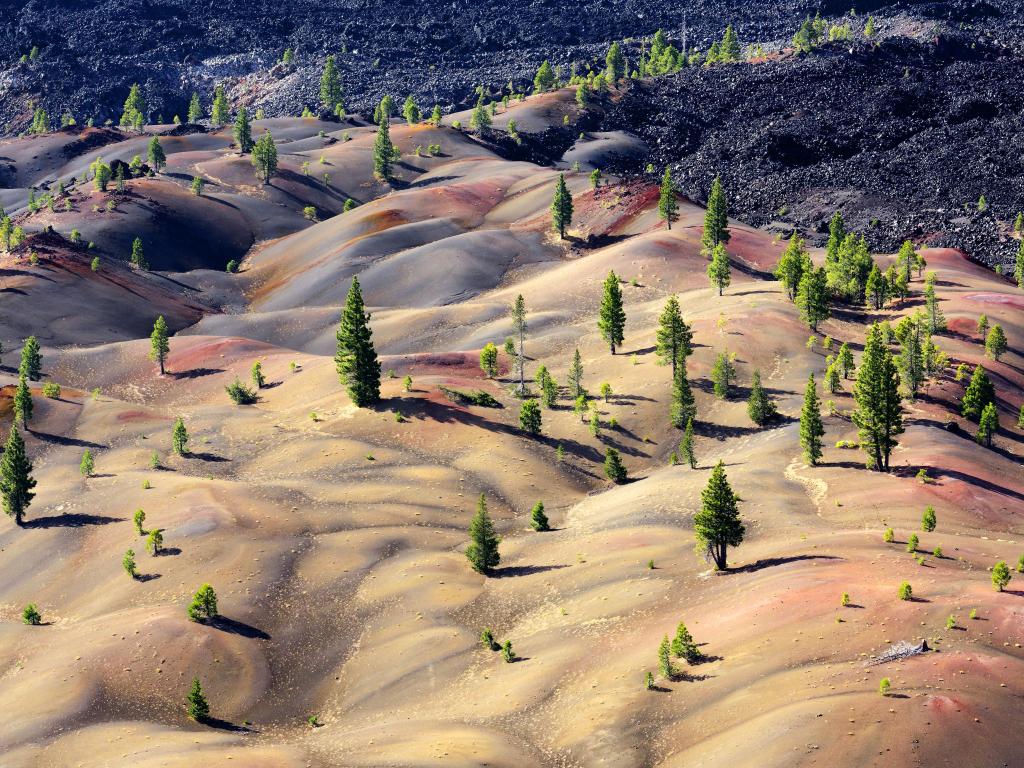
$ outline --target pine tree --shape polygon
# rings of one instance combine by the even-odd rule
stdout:
[[[608,82],[615,86],[626,74],[626,63],[624,55],[618,42],[612,42],[606,55],[606,73]]]
[[[546,91],[552,88],[556,81],[553,69],[548,61],[544,60],[536,72],[534,80],[534,93],[540,93]]]
[[[694,431],[693,420],[691,417],[687,422],[683,437],[680,443],[679,450],[680,454],[687,462],[691,469],[695,469],[697,465],[694,448]]]
[[[469,534],[471,542],[464,552],[474,570],[487,576],[499,564],[500,560],[499,546],[500,540],[496,533],[487,508],[485,496],[482,492],[478,500],[477,509],[469,528]]]
[[[922,337],[925,331],[922,317],[908,318],[910,322],[901,339],[901,348],[897,363],[903,385],[910,399],[914,399],[925,378],[924,363],[924,341]]]
[[[928,505],[925,510],[922,516],[922,530],[926,532],[932,532],[935,530],[937,522],[934,508],[930,505]]]
[[[521,428],[529,434],[535,435],[541,433],[542,423],[541,409],[536,399],[530,399],[523,402],[520,407],[520,414],[519,416]]]
[[[981,444],[991,448],[993,438],[998,429],[998,415],[994,403],[986,403],[979,420],[979,427],[976,436],[977,441]]]
[[[573,216],[573,203],[572,196],[566,186],[564,173],[560,175],[555,187],[551,210],[553,228],[559,232],[560,239],[565,239],[565,230],[571,224]]]
[[[525,358],[524,347],[525,335],[528,328],[527,323],[527,314],[524,297],[519,294],[512,306],[510,312],[513,328],[518,336],[518,352],[516,356],[519,378],[519,384],[518,393],[522,396],[526,393],[525,378]]]
[[[369,326],[370,314],[365,311],[360,285],[357,277],[353,277],[336,335],[337,341],[336,365],[339,376],[354,404],[358,407],[368,406],[380,401],[380,366],[372,340],[372,332]]]
[[[671,230],[671,225],[678,217],[678,203],[671,176],[670,169],[666,166],[661,184],[658,209],[660,218],[666,222],[667,229]]]
[[[724,289],[730,285],[731,279],[731,273],[728,255],[724,244],[720,243],[713,248],[711,261],[707,269],[707,275],[713,287],[718,288],[718,295],[722,297]]]
[[[386,182],[392,179],[392,167],[394,156],[394,147],[390,139],[388,117],[382,114],[380,117],[373,147],[373,156],[374,174],[377,179]]]
[[[844,342],[839,349],[835,363],[841,371],[843,378],[848,379],[855,368],[853,356],[848,344]]]
[[[204,114],[200,99],[197,93],[193,92],[190,102],[187,115],[189,123],[197,123],[202,119]]]
[[[687,367],[685,359],[679,361],[675,368],[675,373],[673,377],[672,396],[670,415],[671,424],[675,427],[681,429],[685,426],[692,423],[692,419],[696,414],[696,407],[693,394],[687,376]]]
[[[219,85],[215,87],[214,96],[211,113],[211,122],[214,128],[218,128],[224,125],[228,122],[230,111],[223,86]]]
[[[929,335],[933,334],[946,328],[946,321],[943,312],[939,306],[934,284],[930,283],[925,287],[926,313],[929,324]]]
[[[774,275],[783,285],[789,300],[795,300],[797,292],[802,276],[808,267],[812,268],[803,240],[794,232],[776,267]]]
[[[181,416],[177,417],[172,433],[172,449],[174,453],[183,456],[188,453],[187,445],[189,438],[188,433]]]
[[[497,348],[492,342],[488,342],[482,349],[480,353],[480,366],[487,378],[493,378],[498,373],[498,352]]]
[[[408,124],[412,125],[419,123],[421,116],[421,112],[412,95],[410,94],[406,99],[403,105],[403,114]]]
[[[257,172],[258,176],[264,185],[269,184],[270,180],[277,170],[278,166],[278,155],[277,148],[270,131],[266,130],[256,142],[252,150],[251,161]]]
[[[326,57],[321,79],[319,95],[322,107],[330,114],[334,114],[338,105],[342,103],[343,93],[340,78],[333,54]]]
[[[20,526],[25,512],[35,495],[31,490],[37,485],[32,475],[33,465],[27,456],[24,442],[15,424],[12,423],[9,435],[0,462],[0,493],[4,512],[14,519],[15,523]]]
[[[187,609],[187,615],[190,620],[198,622],[204,619],[212,619],[218,615],[218,603],[215,591],[210,584],[204,583],[195,593]]]
[[[834,361],[832,364],[828,365],[825,375],[825,387],[827,392],[834,394],[842,389],[840,374]]]
[[[1008,566],[1005,561],[999,561],[992,567],[991,578],[993,585],[997,592],[1002,592],[1011,580],[1012,575]]]
[[[678,362],[685,361],[692,351],[692,330],[685,322],[681,314],[679,302],[676,296],[672,295],[668,299],[659,319],[659,323],[656,335],[656,354],[662,364],[671,364],[674,378]]]
[[[542,532],[550,530],[549,520],[546,515],[543,502],[537,502],[531,512],[531,526],[535,531]]]
[[[762,386],[760,372],[755,370],[753,376],[753,382],[747,404],[748,415],[755,424],[762,426],[777,414],[777,405],[768,395]]]
[[[887,282],[876,264],[872,264],[871,270],[868,276],[866,284],[866,295],[870,304],[876,311],[882,309],[887,298],[888,290],[888,286]]]
[[[869,467],[881,471],[888,471],[891,451],[897,445],[896,436],[904,432],[897,366],[885,343],[882,328],[874,323],[868,333],[861,365],[854,388],[855,409],[852,418],[859,430],[861,446],[868,455]]]
[[[735,377],[735,371],[730,353],[726,352],[721,352],[717,356],[712,368],[711,375],[715,396],[721,399],[727,399],[732,381]]]
[[[260,361],[255,361],[250,371],[252,383],[257,390],[261,389],[265,386],[266,382],[265,376],[262,369],[262,365]]]
[[[1015,258],[1014,275],[1018,288],[1024,289],[1024,240],[1022,240],[1020,247],[1019,247]],[[1018,214],[1018,220],[1021,220],[1022,214]],[[1022,221],[1022,225],[1024,225],[1024,221]]]
[[[829,237],[827,241],[825,263],[827,269],[838,262],[839,254],[839,250],[846,238],[847,234],[843,217],[840,211],[836,211],[830,221],[829,230]]]
[[[551,409],[555,407],[558,395],[558,387],[556,382],[546,367],[541,365],[537,372],[535,379],[541,394],[541,401],[544,407]]]
[[[665,635],[659,646],[658,652],[659,666],[659,673],[665,679],[669,680],[673,679],[675,672],[671,661],[670,652],[670,643],[667,635]]]
[[[698,546],[714,563],[717,570],[727,570],[727,555],[728,547],[737,547],[744,539],[745,527],[739,517],[737,499],[728,482],[723,463],[721,459],[714,468],[706,486],[701,493],[702,509],[694,515],[694,527]]]
[[[719,49],[719,56],[718,60],[721,62],[736,62],[740,60],[741,51],[738,38],[731,24],[726,27]]]
[[[143,526],[144,526],[146,516],[144,510],[140,508],[136,510],[133,516],[133,522],[137,535],[142,536],[146,535],[147,533]]]
[[[824,429],[820,412],[820,406],[814,374],[811,373],[806,387],[800,421],[800,442],[803,449],[803,456],[808,465],[815,466],[822,455],[822,438],[824,434]]]
[[[979,420],[986,405],[995,403],[995,389],[983,366],[979,365],[974,368],[971,380],[962,399],[961,415],[972,420]]]
[[[239,107],[233,130],[234,141],[238,147],[241,154],[245,154],[251,151],[255,145],[252,136],[251,125],[245,105]]]
[[[694,663],[701,658],[701,653],[691,634],[683,622],[680,622],[677,628],[675,636],[672,641],[671,646],[672,653],[677,657],[685,659],[689,663]]]
[[[145,123],[145,117],[146,107],[145,102],[138,84],[132,84],[130,88],[129,94],[125,102],[122,116],[119,123],[123,127],[136,127],[140,129]]]
[[[710,255],[718,244],[729,242],[727,203],[720,179],[717,175],[713,182],[709,196],[705,215],[704,228],[702,236],[702,252],[706,255]]]
[[[80,472],[82,476],[88,478],[92,476],[95,467],[94,458],[90,450],[87,448],[84,452],[80,464]]]
[[[611,355],[615,354],[616,346],[621,344],[624,339],[624,329],[626,318],[622,302],[622,296],[619,279],[612,270],[606,278],[603,285],[603,296],[599,312],[598,325],[602,338],[610,347]]]
[[[1008,350],[1008,343],[1004,332],[999,324],[994,324],[988,332],[985,343],[985,352],[986,356],[996,361]]]
[[[161,376],[165,374],[165,363],[170,350],[168,335],[168,328],[162,315],[156,319],[151,335],[151,349],[149,355],[151,360],[158,362]]]
[[[606,451],[604,466],[604,471],[607,478],[616,484],[621,484],[627,480],[627,471],[625,467],[622,463],[617,450],[612,447],[608,447]]]
[[[124,569],[132,579],[138,578],[138,572],[136,563],[134,550],[128,549],[122,559],[122,565]]]
[[[34,407],[30,389],[27,382],[26,375],[23,373],[19,375],[19,381],[13,399],[14,421],[21,421],[23,429],[28,429],[28,424],[33,414]]]
[[[145,256],[143,245],[141,238],[137,237],[133,241],[130,262],[132,266],[141,270],[149,270],[149,264]]]
[[[573,359],[568,372],[568,383],[571,396],[574,400],[582,396],[584,391],[582,383],[583,379],[583,366],[581,356],[578,347],[574,351]]]
[[[24,375],[29,381],[37,381],[41,379],[42,358],[39,343],[34,335],[28,337],[25,341],[22,349],[19,367],[19,375]]]
[[[166,155],[163,149],[158,136],[153,136],[148,145],[147,153],[149,165],[158,173],[166,166]]]
[[[827,283],[827,278],[824,268],[811,269],[802,275],[795,301],[800,310],[801,317],[808,325],[811,330],[817,331],[818,324],[830,317],[829,300],[829,293]]]
[[[192,682],[190,690],[186,698],[187,712],[189,718],[198,722],[202,722],[209,717],[209,704],[203,692],[199,678],[194,678]]]

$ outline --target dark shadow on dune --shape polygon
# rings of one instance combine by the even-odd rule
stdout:
[[[176,556],[181,554],[182,550],[177,547],[166,547],[161,549],[157,554],[157,556]]]
[[[40,528],[45,529],[59,527],[80,527],[92,525],[104,525],[124,521],[126,518],[113,517],[84,513],[71,513],[69,514],[43,517],[25,521],[22,527],[29,528]]]
[[[135,581],[144,583],[150,581],[161,578],[161,574],[156,573],[152,574],[140,574],[135,577]]]
[[[499,578],[525,576],[557,570],[563,569],[570,566],[564,565],[538,565],[516,566],[509,566],[495,570],[493,576]]]
[[[762,294],[773,294],[777,293],[776,291],[757,289],[753,290],[734,292],[730,295],[737,296],[742,296]]]
[[[799,555],[795,556],[770,558],[763,558],[753,563],[738,567],[731,567],[723,573],[748,573],[760,571],[766,568],[784,565],[796,562],[815,560],[841,560],[841,557],[828,555]]]
[[[269,389],[273,389],[279,387],[284,382],[280,381],[273,382],[267,382],[262,385],[261,389],[265,390]]]
[[[613,394],[612,397],[616,405],[633,405],[637,402],[655,402],[656,399],[638,395],[624,394],[617,395]]]
[[[940,480],[944,477],[961,481],[975,487],[1015,499],[1019,501],[1024,501],[1024,493],[1017,491],[954,469],[929,466],[921,466],[920,469],[925,469],[933,480]],[[914,467],[900,467],[892,469],[892,473],[903,477],[916,475],[918,469]]]
[[[238,733],[252,733],[255,731],[251,727],[237,725],[218,718],[207,717],[200,721],[201,724],[215,729]]]
[[[771,422],[762,427],[755,426],[748,427],[708,424],[704,422],[694,422],[694,433],[700,436],[711,437],[720,440],[733,437],[740,437],[763,432],[769,432],[774,429],[799,421],[794,417],[779,414]]]
[[[17,295],[26,296],[28,295],[28,292],[18,288],[10,287],[5,287],[0,289],[0,293],[12,293]]]
[[[417,180],[409,184],[408,188],[426,187],[433,184],[437,184],[449,182],[459,181],[462,177],[454,176],[439,176],[426,179]]]
[[[656,346],[651,346],[629,351],[622,350],[617,354],[621,355],[646,355],[651,353],[656,350]]]
[[[96,449],[102,449],[108,447],[97,443],[70,437],[56,435],[35,431],[30,428],[28,432],[36,438],[44,442],[58,445]]]
[[[168,371],[167,375],[177,380],[184,379],[192,379],[223,373],[224,369],[209,368],[201,367],[185,371],[175,372]]]
[[[886,698],[895,699],[909,699],[910,697],[908,694],[890,693],[886,694]]]
[[[230,634],[236,634],[247,638],[269,640],[271,636],[262,630],[242,622],[222,616],[218,616],[205,622],[207,625]]]
[[[846,460],[841,461],[831,462],[820,462],[820,466],[851,469],[866,469],[866,462],[860,461],[861,462]]]
[[[214,454],[211,453],[189,452],[188,456],[202,461],[212,462],[216,463],[231,462],[232,459]]]
[[[1005,594],[1009,594],[1018,597],[1024,597],[1024,591],[1020,590],[1016,590],[1004,589],[1003,592]]]

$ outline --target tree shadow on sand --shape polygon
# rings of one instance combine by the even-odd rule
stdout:
[[[95,525],[104,525],[124,521],[126,518],[113,517],[83,513],[73,513],[67,514],[43,517],[25,521],[23,528],[39,528],[44,529],[62,527],[74,528]]]
[[[218,615],[215,617],[204,622],[209,626],[224,632],[252,639],[270,640],[271,636],[263,630],[243,622]]]
[[[184,371],[167,372],[167,375],[177,380],[186,379],[193,379],[223,373],[225,369],[199,367]]]
[[[28,432],[35,438],[47,443],[69,447],[78,447],[94,449],[103,449],[107,447],[103,445],[93,442],[76,438],[50,434],[29,429]]]
[[[567,568],[567,565],[561,564],[559,565],[538,565],[516,566],[509,566],[495,570],[493,576],[499,578],[515,577],[532,575]]]
[[[842,557],[830,555],[795,555],[797,556],[767,558],[763,558],[752,563],[737,567],[730,568],[723,572],[724,574],[737,573],[750,573],[759,571],[768,568],[798,562],[814,560],[842,560]]]

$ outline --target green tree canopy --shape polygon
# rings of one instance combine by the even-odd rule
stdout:
[[[727,566],[728,547],[738,547],[744,539],[745,527],[739,516],[737,499],[728,482],[723,461],[718,461],[701,495],[702,509],[694,515],[694,527],[698,545],[714,563],[717,570],[725,570]]]

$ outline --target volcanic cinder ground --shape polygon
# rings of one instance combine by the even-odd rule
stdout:
[[[888,475],[867,471],[861,451],[834,447],[858,436],[850,420],[852,380],[835,396],[820,467],[802,462],[797,422],[808,372],[824,370],[824,335],[861,351],[867,323],[906,315],[922,303],[920,277],[909,300],[877,313],[844,308],[820,327],[816,345],[771,273],[783,246],[769,234],[737,224],[731,228],[732,283],[721,298],[709,287],[699,247],[704,211],[686,200],[670,232],[657,217],[657,189],[609,177],[594,191],[587,172],[636,145],[628,135],[582,136],[564,164],[577,211],[566,242],[552,234],[548,210],[558,170],[503,159],[455,127],[393,124],[391,136],[404,153],[391,186],[372,178],[373,127],[295,119],[259,121],[279,141],[281,172],[264,187],[225,130],[165,137],[169,166],[154,178],[129,181],[123,195],[74,183],[72,211],[26,213],[26,187],[74,179],[98,156],[128,161],[149,139],[103,129],[75,129],[0,145],[21,189],[2,190],[5,207],[34,236],[1,263],[2,429],[8,428],[20,340],[34,332],[43,344],[44,379],[63,386],[58,400],[33,387],[36,411],[25,437],[39,487],[23,528],[0,524],[0,763],[4,766],[706,766],[998,766],[1024,763],[1024,586],[994,592],[988,569],[1024,554],[1024,435],[1016,425],[1024,387],[1024,293],[954,251],[924,251],[950,328],[938,340],[951,366],[906,407],[906,429]],[[494,381],[477,366],[480,347],[510,335],[509,306],[520,293],[528,306],[527,375],[544,363],[561,383],[577,346],[591,393],[607,381],[615,394],[597,404],[606,426],[594,438],[563,395],[536,438],[521,433],[508,358]],[[698,401],[697,470],[668,464],[681,436],[669,423],[670,373],[653,354],[657,315],[675,293],[696,336],[689,370]],[[379,408],[353,407],[334,372],[334,330],[353,274],[362,284],[385,377]],[[748,534],[722,574],[694,554],[692,518],[711,467],[723,460]],[[1001,428],[992,449],[977,445],[958,407],[965,387],[952,376],[955,365],[984,362],[997,388]],[[464,556],[468,522],[483,492],[502,536],[500,569],[489,579],[472,572]],[[706,660],[646,691],[643,675],[657,669],[657,644],[685,620]],[[497,129],[512,116],[525,133],[579,118],[570,90],[499,109]],[[611,269],[623,279],[627,342],[612,357],[595,326],[602,281]],[[764,429],[750,423],[744,401],[755,368],[779,404],[781,418]],[[232,405],[224,387],[260,360],[269,381],[255,406]],[[728,401],[713,398],[708,375],[720,351],[735,352],[739,381]],[[986,360],[974,326],[981,312],[1005,328],[1011,349],[999,362]],[[204,625],[186,619],[189,596],[205,581],[217,589],[222,619]],[[157,313],[176,331],[164,376],[148,358],[148,334]],[[212,703],[211,723],[188,721],[183,698],[196,675]],[[138,508],[163,532],[166,552],[151,558],[131,522]],[[895,663],[867,664],[896,642],[924,639],[934,651]],[[446,399],[439,387],[487,390],[502,407],[460,406]],[[600,466],[607,445],[620,449],[632,482],[610,486]],[[507,664],[477,640],[484,626],[513,644],[519,660]],[[171,454],[171,425],[181,415],[191,435],[189,456]],[[138,235],[154,271],[130,271],[124,260]],[[555,530],[532,532],[528,511],[543,500]],[[143,576],[133,582],[120,567],[125,549],[135,549]],[[77,466],[86,447],[96,455],[96,476],[83,480]],[[20,611],[30,601],[40,606],[43,626],[24,626]],[[919,531],[925,506],[937,510],[937,530]],[[187,189],[194,174],[208,182],[201,198]],[[902,581],[913,584],[914,602],[896,599]],[[905,548],[916,530],[924,565]],[[880,678],[892,679],[892,696],[879,695]],[[439,157],[415,153],[438,142]]]

